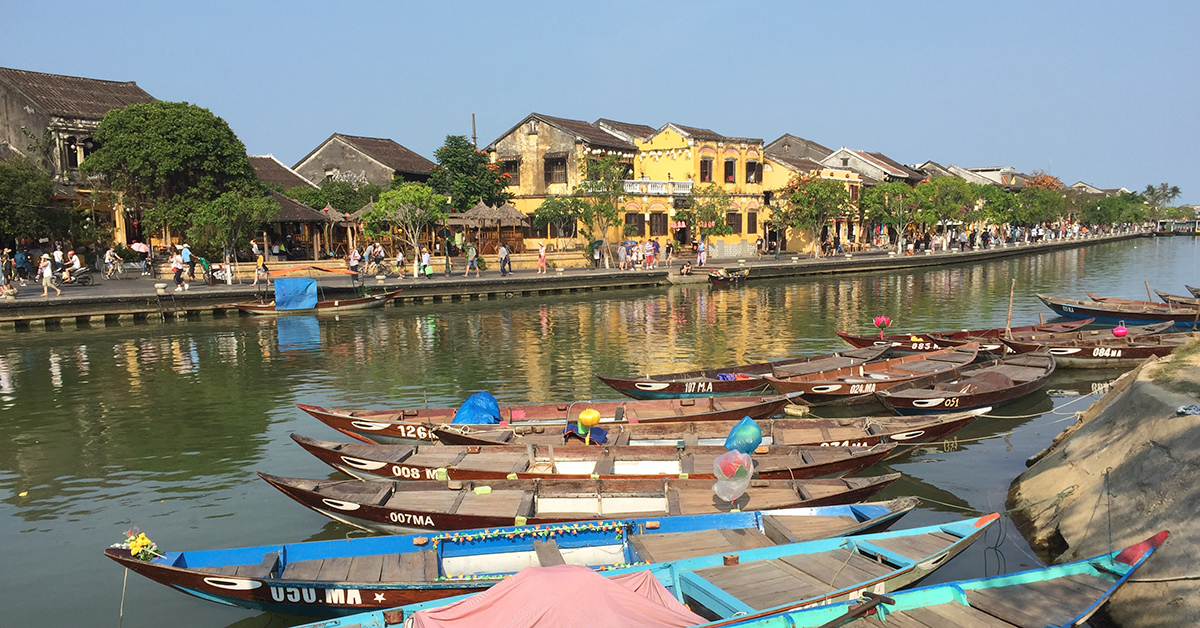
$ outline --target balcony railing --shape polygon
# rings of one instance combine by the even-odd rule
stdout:
[[[641,179],[637,180],[624,180],[624,191],[630,194],[653,195],[677,195],[690,194],[693,189],[693,181],[656,181]]]

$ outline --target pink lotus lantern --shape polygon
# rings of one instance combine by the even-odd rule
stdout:
[[[1115,337],[1120,338],[1126,337],[1128,333],[1128,329],[1124,325],[1122,320],[1117,327],[1113,328],[1112,333]]]
[[[874,318],[874,325],[880,329],[880,338],[882,339],[884,336],[884,330],[891,325],[891,320],[889,317],[881,315]]]

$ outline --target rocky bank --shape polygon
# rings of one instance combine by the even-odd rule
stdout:
[[[1121,377],[1106,394],[1080,415],[1076,423],[1058,436],[1049,448],[1030,460],[1029,468],[1011,484],[1007,504],[1020,531],[1048,562],[1064,562],[1084,558],[1138,542],[1163,529],[1171,531],[1168,541],[1102,611],[1110,621],[1123,628],[1200,626],[1200,524],[1196,519],[1200,506],[1200,415],[1175,415],[1178,407],[1200,403],[1200,340],[1194,340],[1170,358],[1149,361]]]

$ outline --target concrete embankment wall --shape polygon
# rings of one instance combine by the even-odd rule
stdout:
[[[1188,352],[1200,350],[1200,341],[1193,340],[1180,357],[1152,360],[1122,377],[1103,398],[1094,403],[1048,450],[1031,460],[1032,466],[1011,484],[1008,502],[1015,523],[1032,546],[1048,561],[1065,563],[1136,543],[1163,529],[1170,531],[1169,539],[1107,606],[1104,613],[1119,626],[1200,626],[1200,596],[1195,595],[1200,581],[1200,525],[1196,518],[1200,508],[1200,415],[1175,416],[1176,408],[1200,402],[1200,354]],[[1173,361],[1179,362],[1168,376],[1163,368]]]

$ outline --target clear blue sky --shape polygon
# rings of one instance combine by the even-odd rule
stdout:
[[[1194,2],[782,2],[316,2],[82,2],[7,3],[0,47],[0,66],[113,80],[132,80],[158,99],[197,103],[226,119],[253,155],[270,153],[291,166],[334,132],[390,138],[429,158],[449,134],[469,135],[474,112],[481,147],[533,112],[589,121],[602,117],[658,127],[667,122],[704,127],[725,135],[773,139],[788,132],[826,145],[878,151],[908,165],[929,160],[966,167],[1010,165],[1023,172],[1043,170],[1063,180],[1137,191],[1164,181],[1183,189],[1177,203],[1200,203],[1200,3]]]

